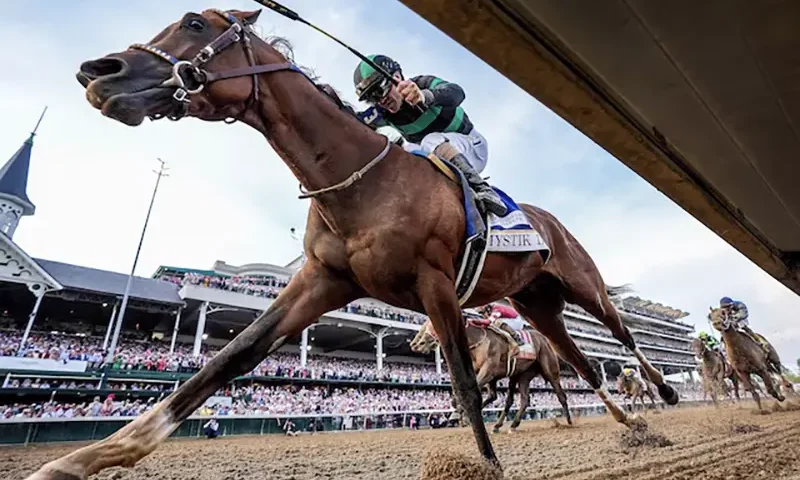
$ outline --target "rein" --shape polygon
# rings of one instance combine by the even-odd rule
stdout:
[[[165,117],[175,121],[179,120],[188,114],[188,106],[191,102],[191,96],[201,93],[206,85],[221,80],[248,76],[252,76],[252,88],[246,104],[237,117],[224,121],[229,124],[235,122],[259,101],[258,75],[282,71],[291,71],[299,73],[311,81],[298,66],[290,62],[261,65],[257,65],[247,25],[229,13],[214,9],[213,11],[230,23],[230,27],[199,51],[190,61],[181,60],[157,47],[149,44],[133,44],[128,48],[147,52],[173,65],[171,77],[156,86],[162,88],[176,88],[172,98],[179,104],[179,113],[172,115],[157,114],[150,117],[153,121]],[[383,160],[389,154],[391,143],[387,137],[385,146],[380,153],[359,170],[350,175],[347,179],[332,186],[308,192],[300,185],[300,199],[314,198],[324,194],[344,190],[361,179],[367,172]],[[210,72],[202,68],[220,52],[237,43],[243,46],[249,66],[218,72]]]
[[[202,92],[207,84],[221,80],[246,76],[252,76],[253,86],[247,102],[241,113],[230,121],[226,119],[225,123],[233,123],[257,102],[259,97],[258,74],[282,71],[293,71],[303,73],[297,66],[290,62],[257,66],[248,29],[246,25],[229,13],[218,10],[212,10],[230,23],[230,27],[198,52],[191,61],[181,60],[155,46],[147,44],[133,44],[128,48],[147,52],[173,65],[172,76],[157,86],[163,88],[176,88],[173,97],[180,105],[180,113],[173,115],[152,115],[152,119],[156,120],[165,116],[172,120],[178,120],[187,115],[191,96]],[[237,43],[241,43],[250,66],[221,72],[208,72],[202,68],[220,52]]]

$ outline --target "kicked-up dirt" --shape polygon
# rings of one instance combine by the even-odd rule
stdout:
[[[624,428],[608,417],[577,418],[575,427],[555,426],[551,420],[525,422],[516,434],[502,433],[491,436],[507,479],[633,479],[637,480],[694,479],[800,479],[800,410],[780,409],[767,415],[754,415],[752,403],[732,406],[667,410],[660,415],[646,415],[649,426],[643,441],[632,441]],[[410,479],[467,480],[501,478],[501,474],[477,461],[477,448],[469,429],[414,430],[302,435],[295,437],[271,436],[169,441],[132,469],[112,469],[97,475],[99,479],[128,480],[243,480],[369,479],[392,480]],[[48,461],[74,450],[77,444],[0,448],[0,470],[3,479],[20,480]],[[646,441],[649,437],[667,441]]]

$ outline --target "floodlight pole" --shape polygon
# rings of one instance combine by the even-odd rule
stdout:
[[[127,306],[137,264],[152,210],[161,179],[166,176],[170,176],[166,172],[168,169],[166,162],[158,158],[160,165],[159,170],[153,170],[157,174],[157,178],[145,220],[136,252],[132,268],[128,277],[120,308],[110,346],[106,354],[105,362],[110,365],[113,361],[115,351],[117,347],[123,321]]]

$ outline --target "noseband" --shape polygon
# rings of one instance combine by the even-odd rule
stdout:
[[[172,76],[157,86],[163,88],[176,88],[172,98],[181,106],[179,112],[174,115],[157,114],[150,117],[155,120],[165,116],[172,120],[178,120],[187,114],[192,95],[201,93],[207,84],[221,80],[246,76],[252,76],[253,86],[246,105],[239,116],[251,108],[259,99],[258,74],[280,71],[294,71],[305,75],[297,66],[289,62],[277,64],[257,65],[251,42],[248,26],[229,13],[218,10],[213,10],[230,24],[229,28],[200,50],[191,61],[181,60],[155,46],[147,44],[133,44],[128,48],[148,52],[173,65]],[[237,43],[242,44],[249,66],[221,72],[209,72],[202,68],[220,52]],[[227,124],[235,122],[238,117],[230,121],[226,120]]]

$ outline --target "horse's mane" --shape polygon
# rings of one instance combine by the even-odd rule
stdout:
[[[318,89],[328,97],[341,109],[356,117],[356,111],[354,106],[341,98],[338,90],[328,84],[319,82],[320,78],[312,68],[299,65],[295,62],[294,48],[290,40],[280,36],[273,35],[269,36],[259,37],[270,46],[275,49],[285,57],[287,61],[297,65],[300,70],[311,80]]]

